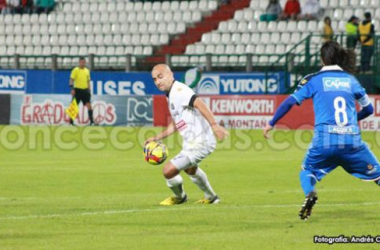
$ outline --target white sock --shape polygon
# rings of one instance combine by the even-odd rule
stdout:
[[[166,179],[167,186],[171,189],[177,198],[182,198],[186,195],[185,194],[182,183],[183,183],[183,179],[182,179],[181,175],[177,174],[179,175],[177,175],[171,179]]]
[[[194,175],[190,175],[190,177],[191,181],[199,187],[205,194],[205,198],[207,199],[211,199],[215,197],[216,195],[209,182],[206,174],[203,170],[198,167],[196,172]]]

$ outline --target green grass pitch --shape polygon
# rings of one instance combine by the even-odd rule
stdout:
[[[311,135],[310,131],[275,131],[270,141],[263,140],[261,131],[231,131],[231,136],[208,158],[201,165],[222,201],[219,205],[202,205],[192,204],[203,195],[186,175],[182,174],[189,200],[186,204],[170,207],[161,207],[157,204],[171,194],[161,174],[161,166],[150,165],[143,160],[141,145],[144,139],[159,129],[145,128],[106,128],[32,127],[2,126],[0,132],[0,250],[69,249],[217,249],[379,249],[379,244],[313,244],[314,235],[336,236],[369,235],[375,236],[380,234],[380,188],[372,183],[366,183],[347,174],[340,168],[330,174],[318,186],[319,200],[309,221],[301,221],[298,217],[298,211],[304,199],[298,177],[301,162]],[[362,136],[370,145],[375,154],[380,157],[377,134],[366,131]],[[180,141],[177,135],[164,141],[168,145],[170,157],[180,151]]]

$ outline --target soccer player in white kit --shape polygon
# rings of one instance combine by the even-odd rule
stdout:
[[[159,205],[172,205],[181,204],[187,201],[187,196],[183,187],[183,179],[179,173],[183,170],[190,176],[191,181],[199,187],[204,193],[205,197],[197,201],[197,203],[206,204],[215,204],[221,201],[214,191],[209,182],[206,174],[198,165],[201,161],[215,150],[216,146],[216,141],[214,133],[219,140],[225,139],[228,133],[225,129],[217,124],[213,114],[204,102],[195,94],[193,90],[183,83],[176,81],[170,68],[164,64],[157,64],[152,71],[152,77],[159,90],[166,92],[168,99],[168,104],[172,120],[165,130],[154,137],[147,139],[146,143],[155,140],[160,140],[178,131],[183,138],[182,151],[170,161],[166,163],[163,169],[163,174],[166,180],[167,186],[173,191],[174,195],[162,201]]]

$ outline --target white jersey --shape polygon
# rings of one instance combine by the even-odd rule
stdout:
[[[193,107],[193,103],[196,97],[194,91],[186,85],[180,82],[175,81],[168,95],[168,103],[171,116],[174,122],[177,129],[183,138],[183,144],[184,148],[193,148],[202,147],[205,145],[215,145],[216,141],[211,127],[207,120],[203,116],[199,111]]]

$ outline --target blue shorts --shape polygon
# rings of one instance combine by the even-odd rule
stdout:
[[[327,147],[313,147],[309,148],[304,160],[302,168],[305,170],[311,171],[318,181],[337,167],[340,166],[347,172],[356,177],[368,181],[372,181],[380,179],[380,165],[377,159],[365,143],[361,143],[359,146],[355,145],[334,145]]]

